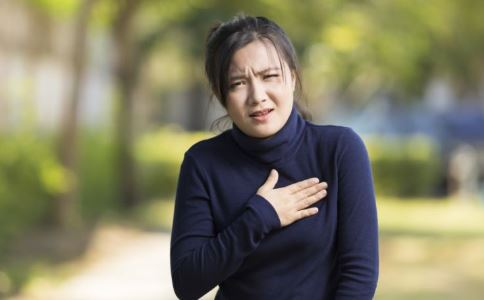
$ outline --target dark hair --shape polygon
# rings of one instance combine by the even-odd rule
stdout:
[[[229,87],[228,76],[227,76],[231,60],[235,52],[253,41],[259,40],[272,43],[278,54],[282,72],[283,71],[281,58],[286,62],[295,77],[296,83],[294,99],[296,107],[302,116],[306,119],[311,119],[310,115],[300,103],[303,94],[302,90],[300,69],[295,49],[292,43],[283,29],[274,22],[264,17],[259,16],[255,17],[238,14],[229,21],[222,23],[218,23],[210,29],[206,41],[205,66],[205,71],[213,94],[219,101],[223,107],[226,107],[226,98]]]

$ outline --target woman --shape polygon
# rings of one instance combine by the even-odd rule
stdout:
[[[205,69],[213,93],[225,108],[233,123],[233,128],[215,137],[195,144],[186,153],[181,167],[177,191],[171,245],[171,267],[174,290],[180,299],[197,299],[218,285],[217,299],[371,299],[375,291],[378,274],[378,247],[377,218],[372,178],[366,149],[360,137],[350,128],[338,126],[319,126],[306,121],[300,114],[297,103],[301,88],[298,64],[294,48],[284,31],[273,22],[263,17],[238,16],[227,22],[217,25],[210,32],[207,39]]]

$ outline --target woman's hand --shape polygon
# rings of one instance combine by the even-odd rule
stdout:
[[[281,188],[275,189],[274,188],[278,180],[278,172],[272,169],[265,183],[259,188],[257,194],[269,201],[274,208],[280,220],[282,227],[288,226],[296,221],[306,217],[312,216],[318,212],[318,208],[314,207],[308,208],[308,207],[322,199],[326,194],[327,183],[323,182],[320,183],[318,178],[310,178]]]

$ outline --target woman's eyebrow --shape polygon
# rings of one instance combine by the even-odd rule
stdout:
[[[241,74],[235,74],[237,75],[233,75],[229,77],[229,81],[232,81],[240,79],[245,78],[245,75]]]
[[[266,73],[270,71],[280,71],[280,67],[269,67],[255,72],[256,75],[260,75]],[[229,81],[231,81],[244,78],[246,77],[244,73],[242,72],[229,76]]]
[[[270,71],[279,71],[280,69],[280,67],[269,67],[262,70],[258,71],[257,70],[255,74],[258,75],[269,72]]]

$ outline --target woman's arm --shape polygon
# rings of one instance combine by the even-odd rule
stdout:
[[[377,285],[379,260],[378,255],[378,229],[377,214],[371,169],[365,145],[359,136],[353,130],[347,129],[339,142],[339,155],[337,159],[338,171],[338,242],[337,247],[340,270],[336,299],[372,299]]]
[[[220,233],[215,231],[209,200],[209,196],[203,179],[205,175],[196,163],[195,159],[187,153],[181,167],[177,190],[171,242],[171,268],[173,284],[176,295],[182,299],[198,299],[236,271],[242,263],[245,257],[255,250],[266,235],[272,230],[281,226],[278,216],[269,202],[260,196],[255,195],[249,199],[245,210],[237,219]]]
[[[318,213],[317,207],[309,207],[325,197],[327,184],[314,177],[294,183],[284,187],[275,188],[278,180],[278,174],[276,170],[272,170],[266,181],[248,201],[244,211],[227,227],[220,233],[215,231],[209,198],[206,186],[207,181],[203,169],[199,167],[193,157],[187,154],[181,168],[177,192],[172,236],[171,255],[172,276],[175,293],[182,299],[188,299],[200,297],[235,272],[240,266],[245,258],[256,249],[262,240],[274,229],[288,226],[297,221]]]

